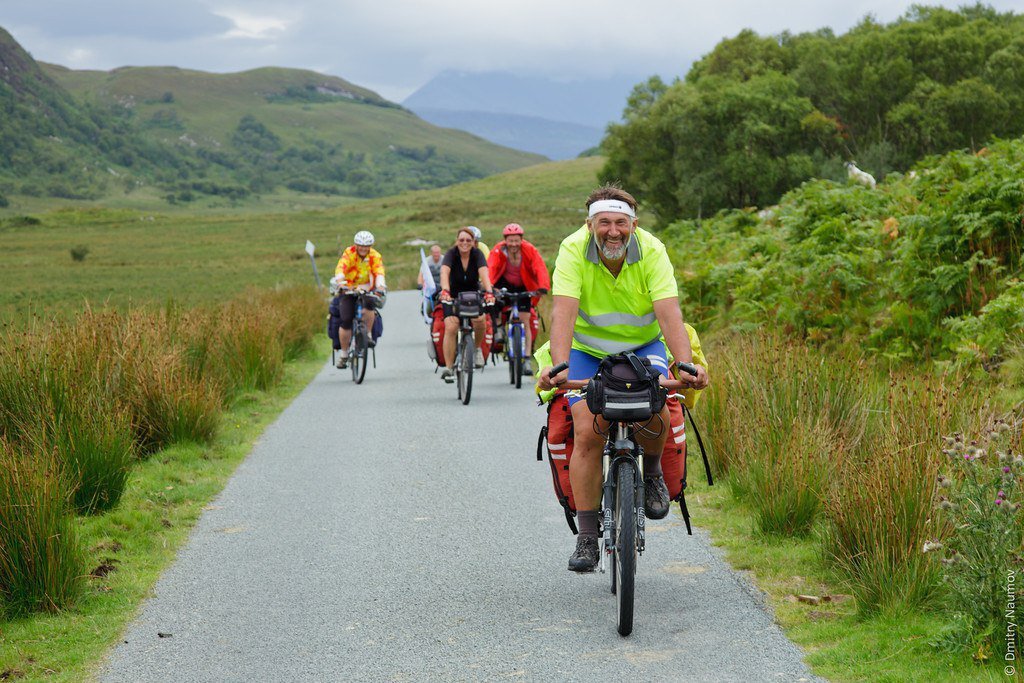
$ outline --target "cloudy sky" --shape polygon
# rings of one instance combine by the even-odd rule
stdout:
[[[912,3],[908,0],[724,0],[695,2],[691,0],[523,0],[500,2],[447,0],[0,0],[0,23],[37,59],[80,69],[110,69],[120,66],[170,65],[216,72],[230,72],[271,65],[306,68],[339,76],[399,102],[442,70],[499,71],[564,80],[620,75],[644,78],[655,73],[668,78],[684,74],[691,62],[711,49],[721,39],[749,27],[762,34],[809,31],[827,26],[841,34],[868,14],[885,23],[898,18]],[[1001,11],[1024,12],[1024,0],[991,0],[988,4]],[[965,3],[941,1],[926,3],[954,8]]]

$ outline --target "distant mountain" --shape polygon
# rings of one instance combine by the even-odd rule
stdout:
[[[463,130],[498,144],[540,154],[555,160],[564,160],[578,157],[580,152],[598,146],[605,132],[602,128],[566,122],[553,121],[537,117],[485,112],[453,111],[443,109],[417,108],[416,114],[435,125]]]
[[[404,100],[402,104],[414,111],[421,109],[443,109],[453,111],[472,111],[531,116],[549,120],[574,123],[604,129],[608,123],[620,120],[628,96],[636,84],[644,79],[640,77],[621,77],[560,82],[536,77],[526,77],[498,72],[472,74],[445,70]]]
[[[568,158],[598,144],[608,123],[619,121],[628,96],[641,77],[621,77],[560,82],[536,77],[526,77],[497,72],[471,74],[447,70],[434,78],[403,101],[403,105],[432,122],[459,127],[496,143],[519,149],[539,152],[556,159]],[[499,118],[494,117],[527,117],[527,119]]]
[[[70,70],[63,67],[36,63],[6,31],[0,32],[0,193],[93,199],[116,191],[132,192],[141,187],[156,188],[171,201],[186,202],[214,195],[234,200],[277,190],[358,196],[379,196],[405,190],[438,187],[544,161],[541,156],[502,147],[464,132],[433,126],[403,107],[342,79],[305,70],[266,68],[232,74],[216,74],[165,67],[126,67],[107,72]]]

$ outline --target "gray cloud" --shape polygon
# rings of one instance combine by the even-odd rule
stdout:
[[[398,101],[442,70],[482,71],[497,70],[564,80],[626,75],[642,78],[656,73],[668,78],[684,74],[692,61],[710,50],[721,39],[749,27],[763,34],[809,31],[828,26],[841,34],[870,13],[883,23],[896,19],[912,4],[910,0],[787,0],[776,3],[730,0],[713,3],[688,0],[637,0],[629,5],[609,0],[519,0],[515,3],[468,3],[463,0],[426,0],[415,4],[404,0],[178,0],[173,3],[147,3],[140,0],[100,0],[91,4],[75,0],[4,0],[0,5],[0,21],[36,58],[78,68],[108,69],[123,65],[175,64],[182,67],[224,72],[273,65],[307,68],[338,75]],[[994,0],[990,4],[1000,11],[1024,11],[1024,0]],[[938,4],[957,8],[963,0],[944,0]]]

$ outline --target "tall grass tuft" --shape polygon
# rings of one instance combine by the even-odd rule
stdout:
[[[723,359],[723,370],[716,374],[715,384],[721,385],[710,393],[709,407],[716,422],[711,442],[718,468],[727,473],[734,495],[751,503],[758,529],[764,533],[788,535],[811,532],[836,467],[846,452],[857,450],[865,435],[865,411],[870,401],[862,377],[861,360],[855,356],[827,356],[815,350],[771,334],[763,333],[732,340],[718,356]]]
[[[877,421],[874,434],[860,453],[853,453],[840,470],[839,482],[826,502],[827,525],[822,544],[827,556],[845,574],[863,612],[910,610],[928,603],[939,589],[940,570],[932,558],[921,553],[924,542],[941,534],[935,519],[934,496],[940,461],[938,457],[942,436],[977,420],[985,412],[979,399],[956,377],[934,378],[907,375],[891,379],[885,411]]]
[[[215,437],[219,425],[222,400],[221,393],[213,382],[188,372],[183,361],[176,355],[170,354],[161,358],[163,362],[148,363],[138,369],[127,400],[133,417],[135,438],[141,452],[145,454],[154,452],[172,444],[185,442],[208,443]]]
[[[55,611],[72,605],[81,592],[87,568],[84,555],[75,534],[75,525],[68,509],[68,493],[54,457],[44,451],[35,451],[25,455],[4,439],[0,439],[0,608],[8,618],[34,611]]]
[[[219,343],[218,365],[222,370],[222,378],[229,395],[234,396],[244,393],[268,388],[278,381],[283,370],[283,347],[277,335],[277,319],[268,311],[246,315],[232,306],[226,312],[230,325],[222,328]]]
[[[263,291],[253,298],[260,307],[278,312],[278,336],[283,348],[285,361],[292,360],[312,348],[315,336],[321,332],[324,304],[319,296],[310,296],[310,290],[296,287],[289,287]]]
[[[52,453],[61,467],[75,510],[88,514],[102,511],[115,506],[123,493],[134,457],[134,445],[128,416],[99,385],[95,368],[88,373],[81,373],[79,359],[63,344],[54,341],[65,339],[64,335],[29,334],[18,336],[11,335],[0,342],[0,436],[6,437],[13,446],[25,451],[41,450]]]
[[[834,462],[842,457],[841,445],[834,442],[835,434],[824,425],[801,420],[793,424],[789,430],[780,430],[773,435],[781,438],[767,446],[765,451],[749,459],[743,485],[753,509],[756,528],[763,533],[787,536],[804,536],[811,531],[820,513],[822,500],[830,485],[831,476],[835,469]]]

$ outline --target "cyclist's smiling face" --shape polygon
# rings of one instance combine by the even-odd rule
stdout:
[[[370,246],[355,245],[356,247],[356,251],[357,255],[361,258],[366,258],[370,251]]]
[[[522,235],[510,235],[505,238],[506,247],[510,253],[515,254],[520,251],[522,242]]]
[[[587,221],[595,238],[602,256],[611,261],[618,261],[624,259],[629,239],[636,225],[636,220],[625,214],[610,212],[602,212]]]
[[[475,244],[475,240],[469,231],[463,231],[458,234],[456,243],[460,254],[465,255],[471,251]]]

